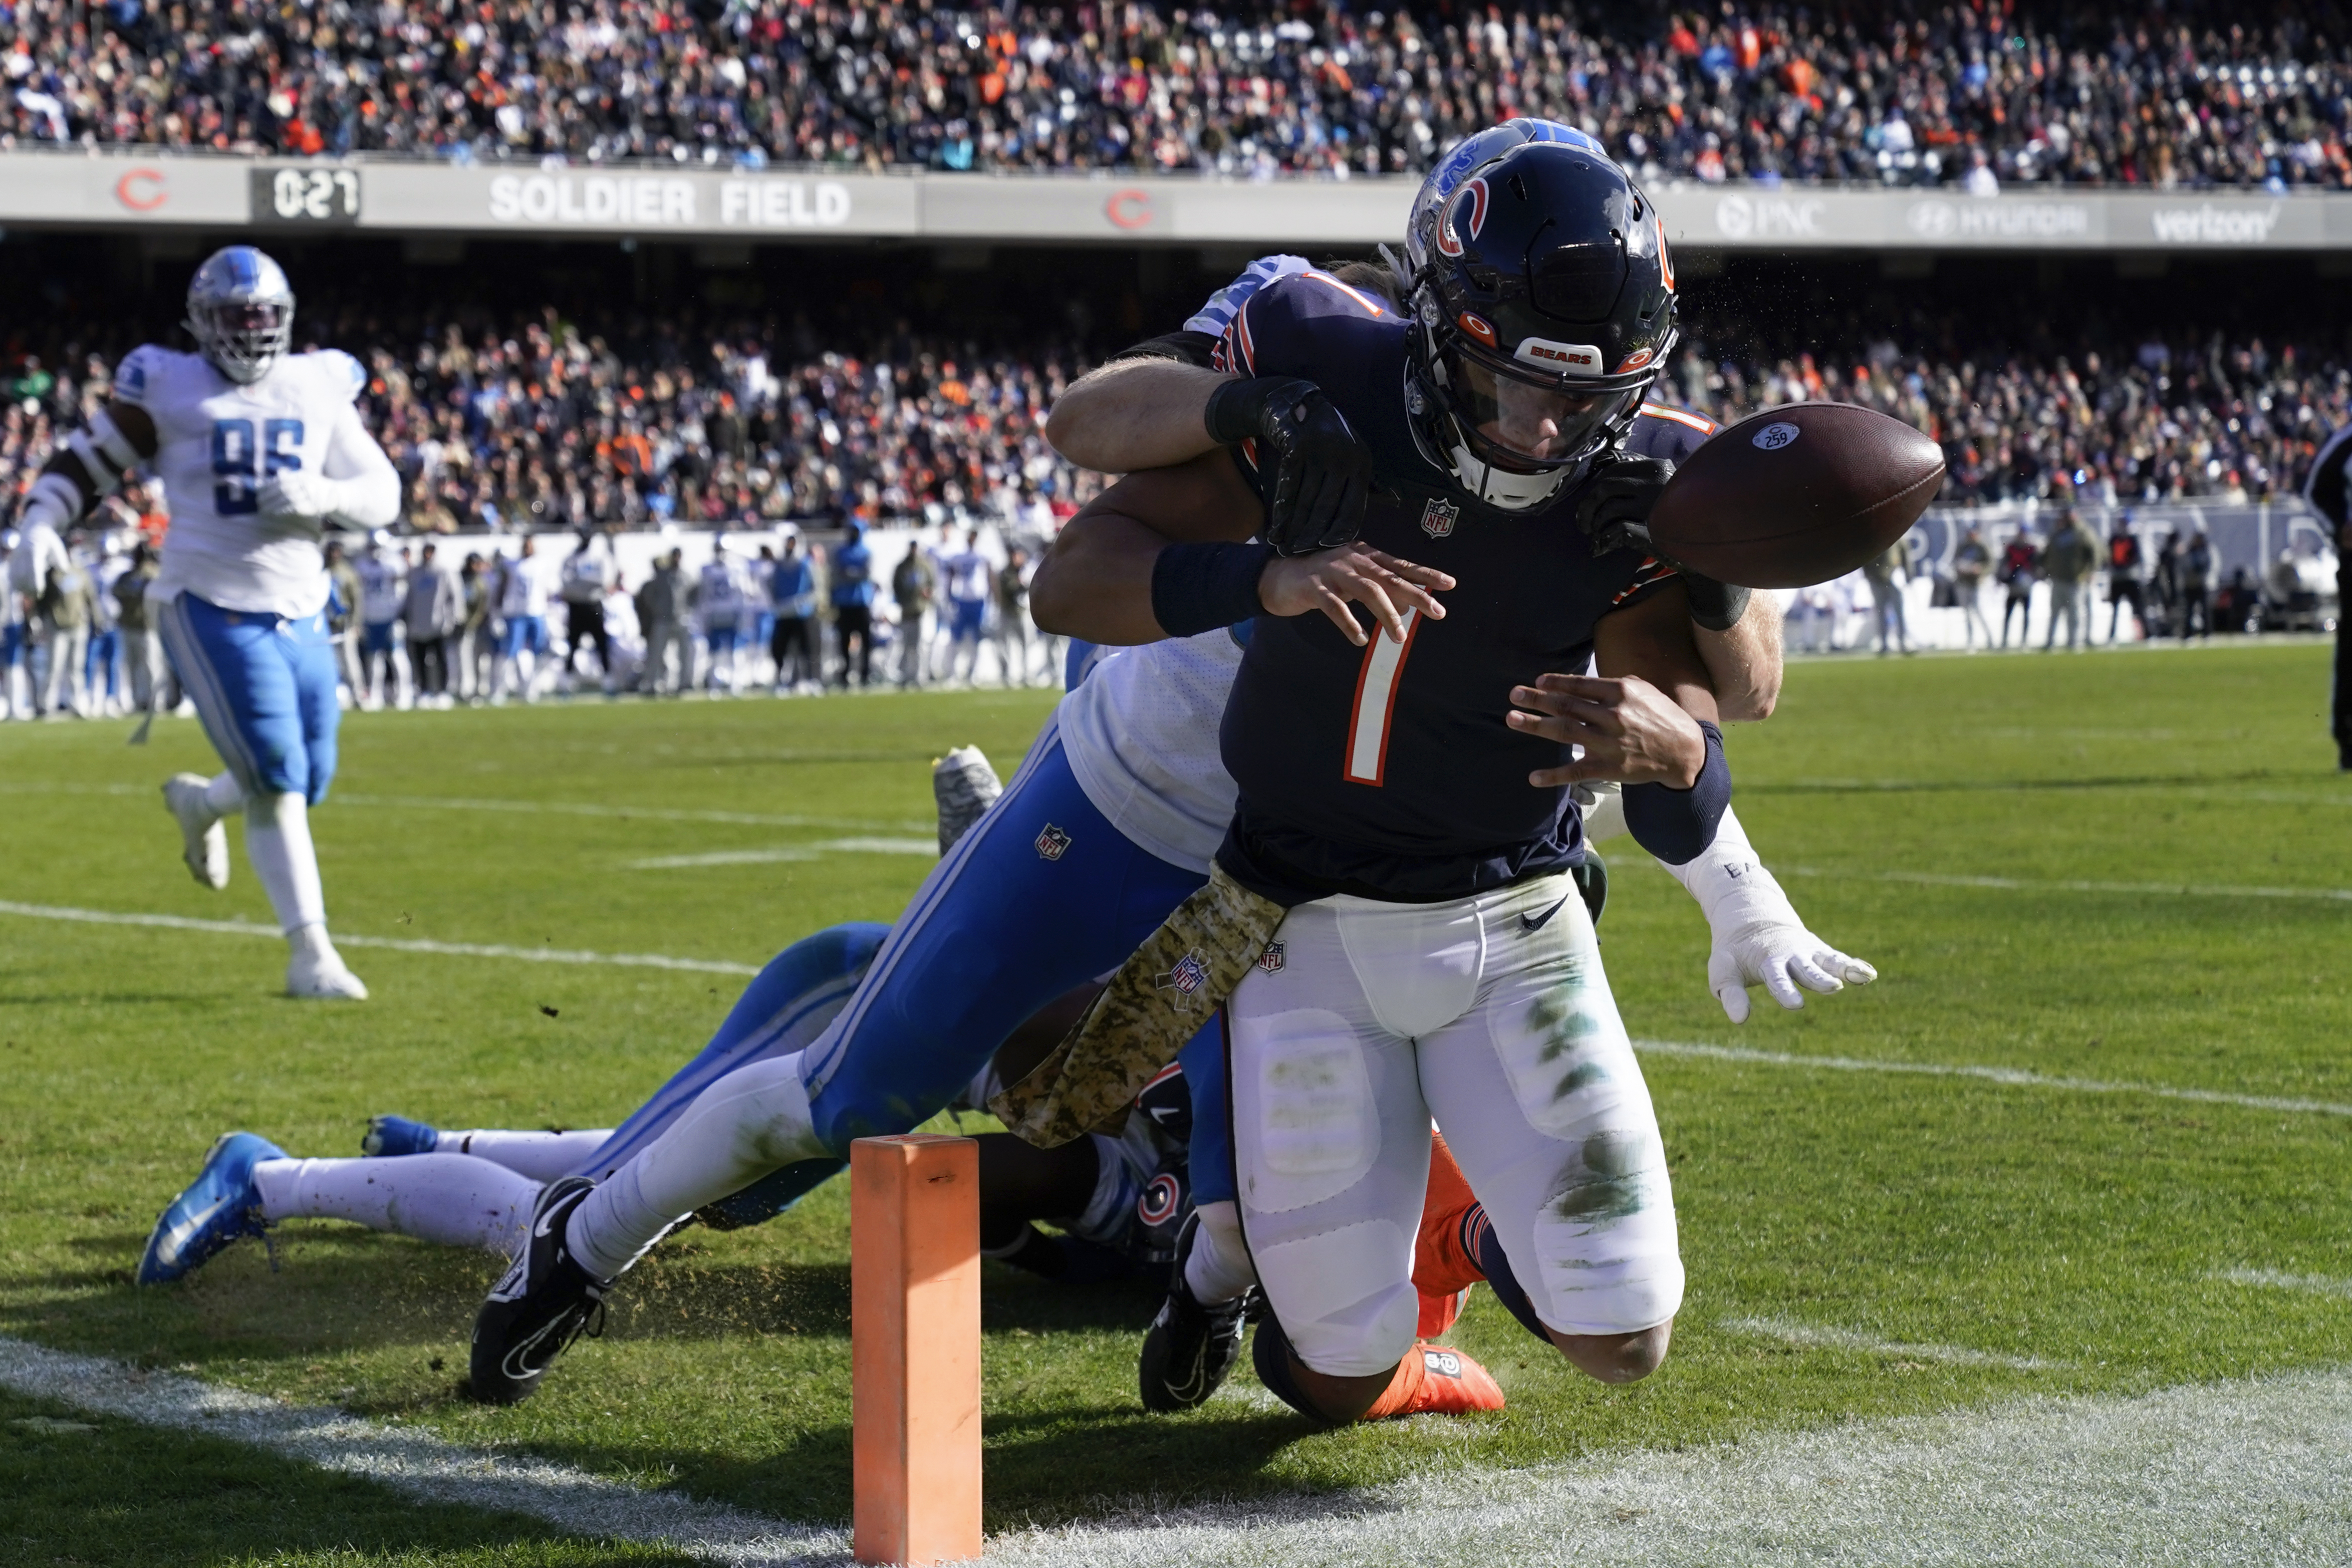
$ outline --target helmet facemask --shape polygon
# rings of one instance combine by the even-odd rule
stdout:
[[[199,268],[188,290],[186,326],[207,361],[226,378],[237,385],[257,384],[290,348],[296,300],[283,273],[272,259],[252,247],[234,246],[215,254]]]

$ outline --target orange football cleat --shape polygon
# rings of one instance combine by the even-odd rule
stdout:
[[[1372,1421],[1421,1414],[1465,1414],[1505,1409],[1506,1396],[1485,1368],[1467,1355],[1445,1346],[1416,1343],[1402,1360],[1389,1388],[1360,1419]]]

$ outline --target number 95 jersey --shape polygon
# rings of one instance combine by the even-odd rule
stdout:
[[[367,377],[353,356],[333,350],[287,354],[250,386],[232,384],[200,355],[149,345],[133,350],[121,363],[112,389],[114,402],[145,410],[155,426],[159,447],[145,467],[164,489],[171,521],[152,599],[159,602],[187,592],[225,609],[303,618],[320,612],[330,595],[317,519],[264,516],[258,503],[261,488],[272,477],[293,470],[335,479],[354,478],[389,461],[365,431],[353,403]]]

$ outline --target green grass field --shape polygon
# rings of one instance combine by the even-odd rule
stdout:
[[[1313,1432],[1238,1373],[1229,1392],[1187,1419],[1148,1418],[1133,1394],[1133,1352],[1156,1295],[1139,1284],[1061,1291],[989,1266],[985,1365],[990,1527],[1087,1519],[1114,1499],[1198,1500],[1335,1490],[1436,1470],[1709,1443],[1862,1416],[1993,1404],[2024,1393],[2127,1392],[2343,1360],[2352,1299],[2231,1282],[2231,1269],[2352,1278],[2352,1126],[2339,1114],[1656,1053],[1644,1058],[1673,1163],[1690,1291],[1666,1368],[1630,1389],[1583,1383],[1480,1294],[1455,1336],[1507,1389],[1507,1415]],[[337,1007],[279,999],[283,949],[264,940],[0,915],[0,1334],[158,1367],[802,1521],[842,1521],[849,1504],[846,1205],[838,1185],[758,1231],[685,1233],[617,1290],[606,1338],[576,1346],[530,1404],[489,1412],[459,1394],[471,1312],[497,1262],[319,1222],[235,1249],[179,1287],[137,1291],[129,1278],[148,1226],[222,1130],[252,1128],[300,1154],[351,1154],[369,1113],[394,1109],[446,1125],[607,1125],[705,1039],[740,983],[719,974],[351,949],[374,999]],[[2305,646],[1793,666],[1780,716],[1730,739],[1741,816],[1815,930],[1880,967],[1877,985],[1730,1026],[1704,988],[1705,926],[1683,893],[1621,844],[1602,942],[1635,1038],[1867,1060],[2016,1068],[2048,1077],[2352,1103],[2351,902],[2352,794],[2324,738],[2327,651]],[[349,718],[337,798],[313,818],[336,926],[348,934],[760,963],[789,941],[839,920],[892,918],[928,868],[923,856],[854,846],[930,833],[928,762],[952,743],[979,742],[1008,774],[1051,704],[1048,695],[973,693],[790,703],[601,705]],[[661,1560],[507,1515],[431,1504],[247,1449],[100,1418],[0,1395],[0,1558],[8,1562],[558,1563]],[[142,751],[120,723],[0,726],[0,899],[19,905],[268,921],[241,851],[226,894],[191,883],[154,786],[173,770],[215,766],[193,721],[164,721]],[[662,868],[642,862],[798,848],[807,857]]]

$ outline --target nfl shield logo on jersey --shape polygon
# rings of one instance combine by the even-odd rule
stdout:
[[[1445,538],[1453,532],[1459,515],[1459,508],[1455,503],[1442,498],[1434,498],[1426,503],[1422,520],[1422,526],[1425,533],[1432,538]]]
[[[1050,861],[1058,861],[1073,841],[1071,835],[1049,823],[1044,828],[1034,843],[1035,849],[1042,858]]]
[[[1174,992],[1171,1002],[1178,1009],[1190,1010],[1196,996],[1201,993],[1208,979],[1207,967],[1198,950],[1186,952],[1169,972],[1155,976],[1156,988]]]
[[[1285,945],[1278,941],[1268,944],[1256,961],[1259,968],[1268,973],[1279,973],[1283,969],[1285,961]]]

